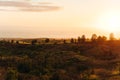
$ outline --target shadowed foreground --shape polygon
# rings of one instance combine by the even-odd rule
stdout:
[[[120,53],[120,41],[116,41],[88,42],[84,42],[76,43],[71,40],[71,42],[70,43],[66,43],[64,40],[63,43],[56,43],[52,44],[48,39],[44,41],[46,42],[44,43],[35,43],[36,41],[34,40],[29,44],[22,43],[22,44],[16,41],[16,43],[14,43],[14,41],[9,42],[5,41],[1,41],[0,44],[0,80],[119,80],[120,78]]]

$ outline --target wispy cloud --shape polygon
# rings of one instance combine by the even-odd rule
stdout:
[[[11,11],[29,11],[33,12],[34,10],[34,12],[47,11],[57,10],[61,7],[57,6],[55,6],[52,4],[48,2],[32,2],[28,0],[20,1],[21,0],[17,1],[13,0],[12,1],[6,0],[7,1],[3,0],[0,0],[0,10],[6,11],[10,10]]]

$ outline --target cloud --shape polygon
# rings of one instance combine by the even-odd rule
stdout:
[[[55,7],[52,3],[46,2],[32,2],[27,0],[25,1],[8,1],[2,0],[4,1],[1,0],[0,3],[0,10],[3,11],[9,11],[7,10],[12,11],[28,11],[35,12],[46,11],[59,10],[60,7],[56,6]]]

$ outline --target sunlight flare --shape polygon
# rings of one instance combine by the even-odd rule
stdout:
[[[113,12],[115,11],[111,12],[110,12],[106,14],[104,14],[100,16],[99,17],[96,23],[96,27],[100,27],[99,28],[108,32],[114,32],[115,33],[120,31],[119,29],[120,27],[120,16],[118,12]]]

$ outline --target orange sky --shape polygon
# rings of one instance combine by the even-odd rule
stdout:
[[[120,14],[119,16],[120,10],[120,4],[119,6],[120,1],[118,0],[46,0],[42,1],[36,0],[11,0],[11,2],[8,2],[8,0],[3,0],[4,5],[0,4],[0,37],[17,37],[24,38],[43,37],[51,37],[64,38],[82,36],[80,35],[84,34],[88,37],[89,37],[94,33],[98,34],[99,35],[104,35],[108,36],[109,33],[113,32],[118,38],[120,34],[119,35],[120,30],[119,29],[120,23],[119,25],[120,18]],[[47,5],[47,9],[44,9],[42,8],[46,8]],[[7,5],[6,3],[7,1]]]

